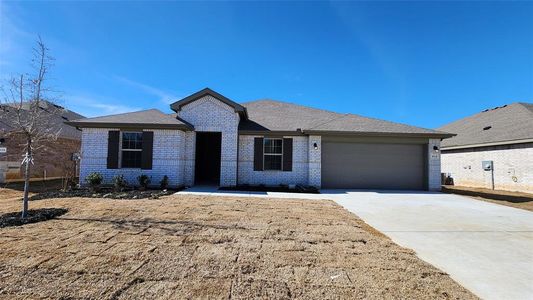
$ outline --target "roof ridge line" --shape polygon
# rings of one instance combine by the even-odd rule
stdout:
[[[528,103],[524,102],[517,102],[517,105],[518,103],[521,107],[521,108],[525,110],[531,114],[533,114],[533,110],[531,110],[524,105],[525,104],[533,105],[533,104]]]

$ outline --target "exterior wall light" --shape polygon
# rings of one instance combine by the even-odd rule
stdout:
[[[318,146],[316,142],[315,141],[313,145],[314,149],[314,150],[318,150]]]
[[[433,146],[433,150],[438,153],[439,151],[439,147],[437,146]]]

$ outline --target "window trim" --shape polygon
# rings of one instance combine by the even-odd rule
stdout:
[[[124,151],[136,152],[140,152],[142,153],[142,137],[143,131],[120,131],[119,140],[119,169],[132,169],[134,170],[141,169],[142,165],[142,154],[141,155],[141,160],[140,165],[137,169],[137,167],[122,167],[123,150]],[[140,134],[141,136],[141,149],[128,149],[130,148],[123,149],[123,134],[126,133],[133,133]]]
[[[283,171],[283,138],[269,137],[263,137],[263,158],[262,156],[263,162],[263,171]],[[266,169],[265,160],[265,156],[268,156],[266,155],[273,156],[280,156],[281,158],[280,168],[278,169]],[[280,140],[281,142],[281,153],[266,153],[265,149],[267,140]]]

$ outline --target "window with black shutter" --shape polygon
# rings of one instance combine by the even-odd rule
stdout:
[[[120,136],[120,131],[109,131],[108,134],[108,140],[107,163],[107,169],[115,169],[119,168]]]
[[[283,152],[283,139],[279,138],[264,138],[264,147],[263,152],[264,162],[263,167],[264,165],[264,170],[282,170]]]
[[[121,168],[141,168],[142,156],[142,132],[122,132],[121,139]]]

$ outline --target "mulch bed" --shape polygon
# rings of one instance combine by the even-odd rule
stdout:
[[[95,192],[88,189],[74,189],[76,190],[64,191],[49,191],[37,194],[31,197],[30,196],[30,200],[38,200],[58,198],[71,198],[75,197],[92,198],[126,199],[158,199],[163,196],[174,194],[177,190],[147,190],[143,191],[137,190],[131,190],[119,192],[116,192],[110,189],[103,189],[99,192]]]
[[[28,215],[25,219],[21,218],[21,212],[13,212],[0,215],[0,228],[6,227],[17,226],[49,220],[65,214],[69,210],[62,208],[43,208],[39,209],[34,209],[28,210]]]
[[[311,186],[297,185],[292,189],[287,186],[281,185],[283,186],[275,186],[253,185],[240,185],[233,187],[220,187],[219,190],[238,191],[243,191],[266,192],[274,192],[297,193],[307,193],[320,194],[319,190],[316,188]]]

